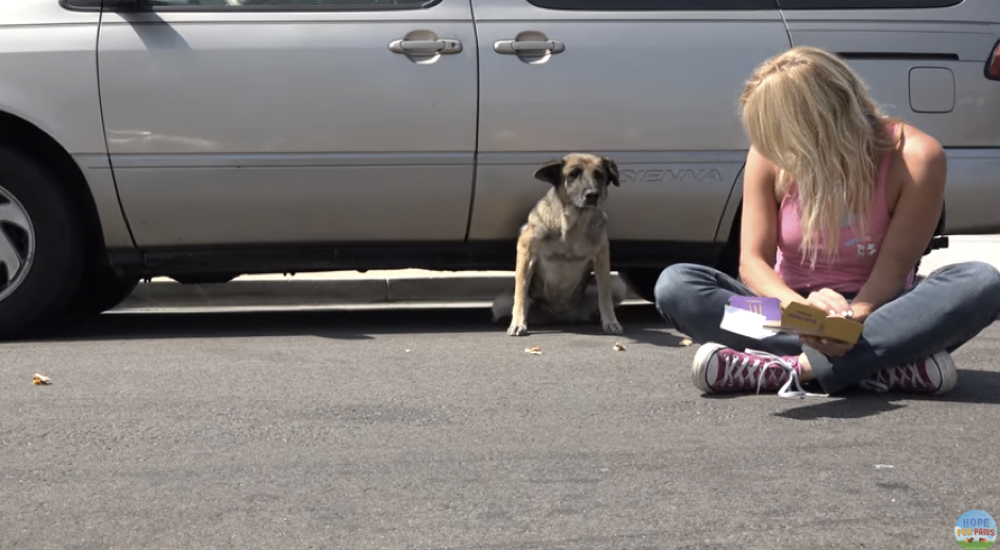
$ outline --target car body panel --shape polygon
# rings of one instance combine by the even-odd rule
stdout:
[[[0,26],[4,27],[23,26],[44,26],[78,25],[91,26],[98,24],[101,13],[97,10],[77,10],[67,9],[57,0],[3,0],[0,4]]]
[[[70,11],[51,0],[4,0],[0,5],[0,111],[21,119],[50,137],[65,149],[80,168],[92,193],[103,232],[104,245],[111,247],[129,247],[133,245],[119,202],[107,156],[98,91],[95,47],[100,13]]]
[[[25,23],[14,23],[3,19],[5,8],[0,8],[0,85],[0,110],[23,119],[37,127],[57,141],[71,154],[106,153],[102,126],[94,47],[97,39],[98,13],[74,13],[67,17],[56,17],[54,22],[44,23],[41,17],[29,19],[15,11],[12,15]]]
[[[966,0],[951,7],[920,9],[860,10],[787,10],[783,12],[793,45],[817,46],[844,55],[851,66],[864,80],[875,98],[889,114],[911,123],[938,140],[947,151],[949,168],[946,192],[946,230],[950,233],[994,233],[1000,231],[1000,217],[993,205],[1000,203],[1000,124],[996,115],[1000,110],[1000,83],[984,79],[984,65],[1000,36],[1000,3],[993,0]]]
[[[554,10],[537,7],[526,0],[443,0],[432,8],[369,11],[271,10],[116,12],[92,10],[65,9],[57,0],[4,0],[0,6],[0,110],[34,125],[62,146],[79,165],[94,197],[108,249],[135,250],[123,208],[141,249],[180,266],[187,250],[270,250],[314,246],[413,246],[410,259],[448,248],[448,258],[432,263],[462,269],[463,254],[451,246],[487,247],[514,240],[527,212],[547,187],[530,176],[541,163],[571,151],[590,151],[614,157],[620,164],[622,187],[613,189],[607,206],[612,240],[629,244],[630,258],[648,242],[649,254],[665,259],[663,244],[707,247],[728,241],[740,206],[743,162],[748,144],[739,123],[736,99],[754,65],[791,45],[813,44],[845,55],[889,113],[909,121],[937,138],[948,151],[947,233],[1000,233],[1000,124],[1000,83],[984,78],[985,61],[1000,37],[1000,1],[966,0],[951,7],[923,9],[798,9],[627,11]],[[462,42],[464,51],[421,64],[389,51],[387,43],[422,28]],[[537,64],[495,51],[494,43],[534,30],[564,42],[566,50]],[[257,254],[253,272],[280,271],[285,264],[276,254],[273,267]],[[338,265],[318,254],[306,264],[321,269]],[[225,260],[226,269],[239,270],[241,254],[233,251]]]
[[[946,150],[948,161],[948,181],[945,193],[946,215],[944,230],[949,234],[993,234],[1000,233],[1000,220],[998,220],[997,207],[1000,201],[1000,148],[951,148]]]
[[[539,163],[572,151],[586,151],[613,156],[623,175],[621,189],[612,189],[606,206],[612,239],[633,240],[713,241],[719,220],[748,147],[737,113],[737,101],[744,79],[761,60],[788,48],[788,38],[777,10],[731,11],[572,11],[541,9],[521,0],[474,0],[480,45],[480,123],[477,180],[469,237],[471,241],[514,237],[534,202],[546,191],[545,184],[531,178]],[[536,31],[565,44],[565,50],[535,64],[513,55],[496,53],[494,43],[511,39],[526,31]]]
[[[446,0],[426,10],[350,12],[169,11],[105,15],[100,40],[101,87],[108,141],[121,198],[138,246],[242,245],[336,241],[456,241],[465,237],[472,190],[477,104],[475,37],[468,0]],[[463,51],[420,64],[389,50],[390,42],[422,29],[463,42]]]

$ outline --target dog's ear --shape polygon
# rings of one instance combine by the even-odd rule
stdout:
[[[607,171],[609,183],[620,187],[620,177],[617,164],[610,157],[603,157],[602,162],[606,171]]]
[[[563,160],[551,160],[545,164],[534,173],[534,177],[539,180],[555,185],[559,185],[562,180],[562,176]]]

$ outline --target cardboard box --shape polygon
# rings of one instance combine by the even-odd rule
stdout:
[[[782,310],[779,299],[773,298],[733,296],[729,301],[730,307],[748,311],[762,317],[762,327],[782,332],[828,338],[855,344],[859,339],[863,330],[863,324],[849,318],[829,316],[824,310],[800,303],[793,303]]]

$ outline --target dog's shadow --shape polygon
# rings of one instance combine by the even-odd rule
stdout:
[[[775,416],[795,420],[842,419],[856,419],[869,417],[901,409],[907,406],[904,402],[929,401],[952,403],[1000,405],[1000,372],[959,369],[958,383],[949,393],[939,396],[892,392],[881,394],[854,389],[828,400],[807,401],[805,405],[788,409],[774,413]]]
[[[657,346],[679,348],[691,344],[685,344],[685,337],[675,331],[671,325],[665,321],[652,303],[644,302],[630,304],[617,310],[617,316],[624,329],[623,337],[639,342]],[[588,327],[589,333],[603,334],[599,322]]]
[[[671,326],[665,322],[651,303],[633,303],[616,309],[616,315],[623,328],[622,339],[655,346],[680,348],[685,346],[684,337],[671,331]],[[565,333],[592,336],[608,336],[603,332],[600,321],[574,323],[550,323],[529,325],[529,334],[537,335],[542,334]],[[493,321],[495,325],[505,330],[511,318],[507,317]]]

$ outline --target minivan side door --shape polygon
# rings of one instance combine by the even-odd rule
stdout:
[[[108,146],[122,206],[139,247],[464,240],[472,191],[477,115],[477,53],[469,0],[139,0],[138,11],[104,14],[99,39],[100,84]]]
[[[513,239],[532,204],[546,191],[543,183],[531,179],[532,172],[541,162],[575,151],[608,154],[618,162],[622,187],[611,189],[606,207],[612,240],[706,243],[715,240],[724,210],[749,148],[739,117],[737,100],[755,65],[789,47],[788,35],[773,0],[473,0],[480,42],[480,153],[469,240]]]

